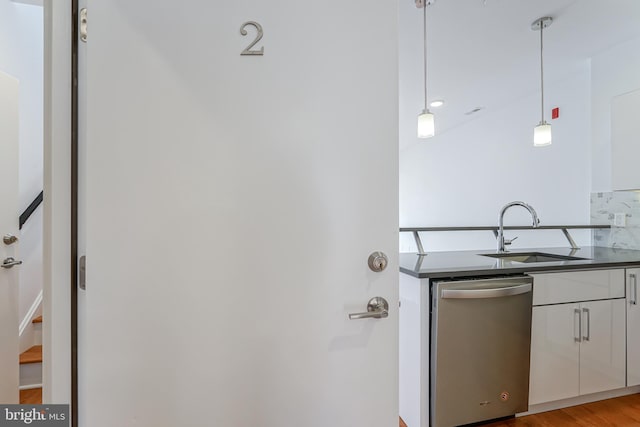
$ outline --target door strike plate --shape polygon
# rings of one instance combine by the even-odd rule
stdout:
[[[80,289],[85,290],[86,290],[86,256],[82,255],[79,259],[79,269],[78,274],[79,272],[78,280]]]

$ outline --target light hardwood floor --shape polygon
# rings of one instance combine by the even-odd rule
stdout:
[[[484,424],[483,427],[558,427],[569,426],[592,427],[640,427],[640,394],[633,395],[586,404],[538,414],[515,418],[507,420]],[[407,427],[401,419],[399,427]]]

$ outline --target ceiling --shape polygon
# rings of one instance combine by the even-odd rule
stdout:
[[[531,31],[531,23],[539,17],[550,16],[555,20],[544,32],[545,84],[568,76],[586,66],[590,57],[618,43],[640,36],[640,0],[437,0],[427,8],[428,18],[429,100],[445,98],[445,106],[433,110],[436,114],[439,134],[518,99],[540,93],[539,32]],[[412,51],[421,56],[417,62],[414,57],[407,66],[422,68],[422,10],[415,8],[415,17],[411,14],[411,21],[403,24],[419,27],[412,31]],[[477,107],[483,108],[479,113],[470,115],[464,114]]]

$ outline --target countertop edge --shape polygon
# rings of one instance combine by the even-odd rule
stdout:
[[[640,266],[640,260],[635,261],[599,262],[592,262],[584,263],[580,261],[572,262],[571,264],[553,265],[528,265],[520,267],[513,267],[498,269],[449,269],[419,272],[400,266],[400,272],[420,279],[429,278],[433,279],[474,276],[487,276],[508,275],[528,273],[538,273],[559,271],[580,270],[591,270],[595,269]]]

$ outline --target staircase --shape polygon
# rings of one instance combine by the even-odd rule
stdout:
[[[34,329],[34,336],[37,343],[25,351],[20,356],[20,403],[24,404],[28,403],[32,404],[41,403],[42,383],[42,316],[38,316],[32,320],[32,326]]]

